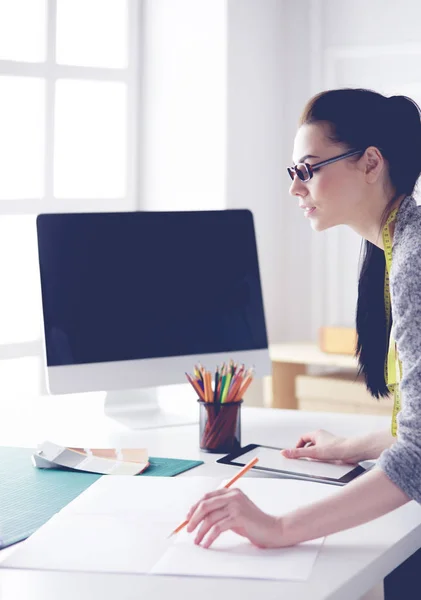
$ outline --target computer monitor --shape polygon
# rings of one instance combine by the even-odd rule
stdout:
[[[254,226],[252,213],[247,210],[222,210],[217,211],[42,214],[37,217],[37,230],[48,390],[52,395],[107,390],[106,412],[133,428],[151,425],[150,399],[156,387],[187,382],[185,372],[192,372],[194,364],[200,362],[210,369],[230,359],[254,367],[257,378],[269,375],[271,367],[269,356]],[[156,412],[157,404],[154,400],[154,425],[169,424],[168,418]]]

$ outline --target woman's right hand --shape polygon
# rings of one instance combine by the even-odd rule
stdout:
[[[335,462],[341,464],[355,464],[362,460],[360,450],[357,446],[355,439],[336,436],[324,430],[321,429],[304,434],[297,443],[295,448],[282,450],[281,453],[288,458],[309,458],[324,461]]]

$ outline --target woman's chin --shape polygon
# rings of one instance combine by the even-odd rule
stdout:
[[[314,231],[319,232],[329,229],[335,225],[324,220],[316,217],[311,219],[311,226]]]
[[[319,219],[315,218],[313,219],[311,219],[311,227],[314,231],[319,232],[320,232],[326,229],[326,226],[324,226],[323,221]]]

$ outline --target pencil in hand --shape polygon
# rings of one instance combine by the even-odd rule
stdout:
[[[258,457],[255,457],[250,461],[225,484],[224,487],[226,489],[230,488],[236,481],[253,467],[258,461]],[[180,531],[188,524],[189,520],[187,519],[177,526],[171,533],[168,537],[168,539]]]

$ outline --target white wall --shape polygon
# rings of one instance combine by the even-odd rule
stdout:
[[[184,210],[221,208],[225,207],[226,124],[226,0],[143,0],[143,12],[142,19],[144,30],[142,53],[143,70],[142,81],[142,151],[140,204],[142,208],[150,210]]]
[[[310,279],[304,275],[310,259],[309,231],[303,231],[304,223],[296,202],[288,194],[288,178],[286,167],[291,161],[293,135],[299,114],[296,104],[306,98],[300,78],[289,76],[289,31],[290,21],[286,15],[287,3],[277,0],[258,2],[254,0],[228,0],[228,76],[227,149],[227,204],[231,207],[249,207],[254,213],[268,329],[271,342],[307,337],[309,324],[308,301],[310,294]],[[297,60],[297,69],[307,69],[305,62],[299,57],[306,55],[303,50]],[[292,124],[286,115],[295,111]],[[297,39],[291,41],[295,47],[300,43]],[[296,15],[291,9],[292,19]]]

